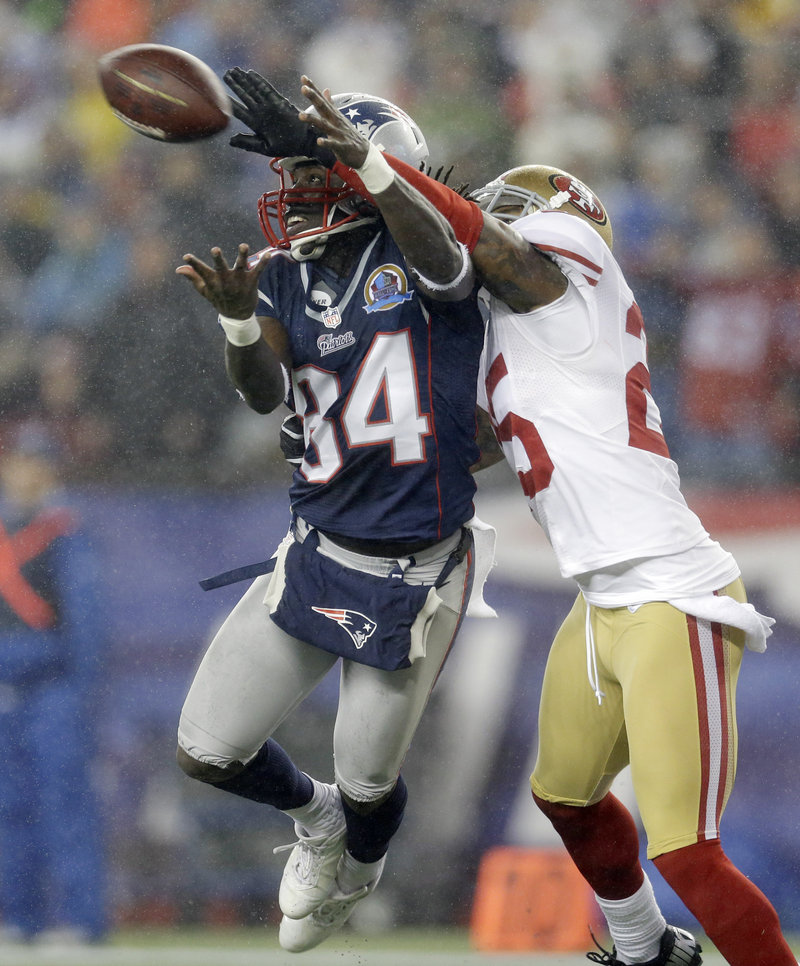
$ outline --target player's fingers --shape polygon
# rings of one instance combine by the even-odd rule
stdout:
[[[273,256],[278,254],[277,250],[272,248],[268,248],[261,253],[257,261],[253,266],[252,270],[259,274],[266,266]]]
[[[195,270],[189,265],[180,265],[175,270],[176,274],[182,275],[192,281],[199,278]]]
[[[271,156],[263,140],[257,135],[252,135],[240,133],[232,136],[229,140],[229,145],[249,152],[260,154],[266,156]]]
[[[229,98],[232,112],[237,119],[251,128],[251,111],[243,104],[233,98]]]
[[[246,79],[246,76],[240,68],[234,67],[224,73],[223,80],[227,85],[243,102],[248,98],[248,92],[242,81]],[[242,105],[238,105],[234,102],[234,112],[238,106],[241,110]]]
[[[335,152],[336,148],[341,148],[343,143],[341,139],[334,136],[325,137],[324,135],[316,139],[316,145],[321,148],[327,149]]]
[[[240,81],[241,77],[245,76],[245,72],[240,66],[234,66],[223,73],[223,80],[231,86]]]
[[[329,126],[327,119],[315,114],[313,116],[309,113],[304,111],[300,111],[297,116],[301,122],[310,124],[313,120],[313,127],[318,130],[327,130]]]
[[[225,81],[238,97],[241,104],[232,99],[232,111],[235,117],[252,128],[252,122],[260,108],[264,106],[265,98],[269,93],[270,85],[258,75],[249,76],[255,72],[245,72],[237,68],[233,68],[224,75]],[[233,71],[238,71],[234,75]]]
[[[303,74],[300,79],[301,85],[302,87],[306,87],[310,89],[310,91],[319,96],[321,92],[313,80],[307,75]]]
[[[200,278],[204,278],[214,273],[213,269],[208,265],[190,253],[186,253],[183,257],[184,266],[180,268],[188,268]],[[190,274],[187,272],[182,272],[182,274]]]
[[[326,117],[330,118],[334,113],[338,113],[329,101],[324,97],[322,93],[316,85],[306,74],[301,77],[301,91],[311,102],[317,109],[322,117]]]
[[[266,98],[273,102],[282,102],[289,103],[287,99],[282,95],[266,77],[254,70],[248,70],[248,79],[254,91],[262,98]]]
[[[211,248],[211,254],[215,270],[218,272],[222,272],[229,271],[229,266],[220,248],[218,247]]]
[[[176,268],[175,273],[188,279],[198,293],[204,296],[207,288],[206,283],[195,270],[191,265],[181,265]]]
[[[327,137],[333,137],[340,141],[345,138],[351,125],[337,112],[338,117],[333,117],[317,112],[313,114],[306,112],[300,112],[298,115],[300,121],[308,124]]]
[[[236,258],[233,265],[233,270],[239,270],[246,269],[249,255],[249,247],[246,243],[242,243],[238,246]]]

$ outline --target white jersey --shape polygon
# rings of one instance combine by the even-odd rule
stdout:
[[[697,516],[689,509],[680,490],[678,472],[661,431],[660,413],[651,395],[645,334],[640,310],[609,248],[589,223],[560,211],[544,211],[519,219],[513,228],[556,262],[570,283],[565,294],[549,305],[519,316],[493,297],[479,387],[507,459],[518,474],[532,512],[552,544],[563,577],[577,577],[582,590],[591,589],[591,574],[606,571],[598,602],[610,606],[623,602],[624,595],[665,579],[667,586],[643,596],[660,598],[689,591],[675,577],[682,554],[695,548],[690,557],[695,563],[702,547],[702,574],[692,573],[695,588],[739,572],[731,556],[712,542]],[[669,557],[669,566],[648,567],[646,560]]]

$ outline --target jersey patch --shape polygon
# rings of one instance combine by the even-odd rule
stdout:
[[[337,328],[342,323],[342,318],[338,307],[333,306],[325,309],[321,314],[322,321],[326,328],[333,329]]]
[[[406,275],[399,266],[392,264],[384,264],[371,273],[364,286],[364,295],[365,301],[364,308],[367,313],[390,310],[413,298],[413,292],[408,291],[408,281]]]
[[[355,344],[356,340],[353,331],[347,331],[339,334],[325,333],[319,336],[317,340],[317,346],[320,352],[321,357],[348,347]]]

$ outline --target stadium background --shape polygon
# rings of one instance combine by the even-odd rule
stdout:
[[[236,924],[274,919],[282,860],[271,855],[290,830],[268,811],[188,782],[172,763],[176,718],[194,666],[238,589],[201,593],[199,578],[262,557],[286,529],[288,472],[276,444],[280,415],[260,418],[246,411],[223,378],[221,333],[174,269],[184,252],[261,244],[254,201],[271,183],[264,160],[228,149],[224,136],[193,145],[161,145],[131,133],[110,114],[95,82],[96,57],[127,42],[156,41],[188,49],[222,72],[235,64],[260,70],[296,101],[301,71],[334,90],[364,90],[398,101],[424,128],[435,165],[455,163],[454,179],[478,186],[514,164],[537,161],[563,166],[592,185],[613,216],[616,250],[644,312],[656,399],[689,496],[714,536],[737,554],[755,603],[779,619],[766,656],[747,655],[740,686],[741,759],[737,788],[723,824],[729,852],[774,901],[787,928],[800,931],[800,821],[796,804],[800,771],[800,613],[795,590],[800,571],[800,16],[793,0],[529,0],[503,3],[396,0],[204,0],[4,0],[0,12],[0,438],[29,417],[45,420],[64,446],[66,473],[105,560],[110,635],[96,775],[105,807],[115,922]],[[466,923],[480,857],[494,843],[548,844],[524,792],[535,736],[535,705],[547,646],[574,593],[558,576],[509,472],[498,466],[481,478],[479,510],[500,532],[499,562],[487,594],[501,616],[493,622],[469,621],[407,761],[406,775],[413,792],[405,824],[392,850],[391,873],[364,914],[374,926]],[[330,779],[329,740],[337,683],[331,677],[279,735],[303,767]],[[691,927],[692,922],[653,872],[654,883],[669,920]]]

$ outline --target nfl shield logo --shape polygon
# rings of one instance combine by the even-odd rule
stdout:
[[[340,325],[342,321],[341,316],[337,307],[329,307],[322,312],[322,320],[325,326],[330,329],[334,329]]]

